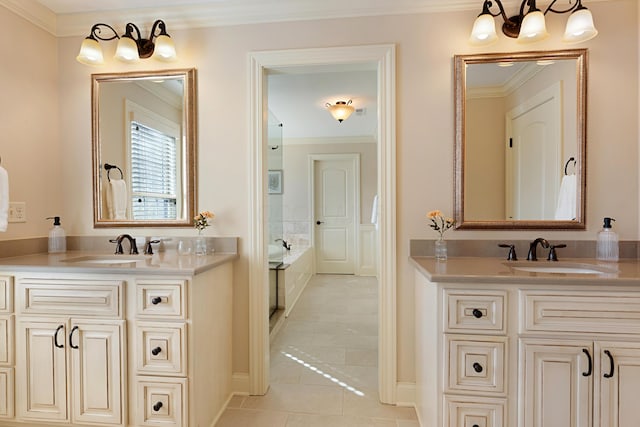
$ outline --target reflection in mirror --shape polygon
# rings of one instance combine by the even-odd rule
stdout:
[[[195,108],[195,69],[92,75],[92,111],[94,207],[94,227],[137,226],[191,226],[195,212],[196,181],[195,160],[196,147]]]
[[[459,55],[454,57],[456,82],[455,218],[458,228],[515,229],[585,229],[585,156],[587,51],[583,49],[572,50],[499,54]]]

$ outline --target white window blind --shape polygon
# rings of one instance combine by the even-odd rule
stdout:
[[[177,200],[176,191],[176,157],[177,143],[176,138],[151,127],[135,121],[131,121],[131,171],[132,211],[133,219],[159,220],[176,219],[176,204]]]

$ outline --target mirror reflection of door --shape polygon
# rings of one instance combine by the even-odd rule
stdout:
[[[561,84],[559,82],[529,99],[507,113],[506,124],[508,142],[506,147],[507,173],[506,211],[508,219],[521,220],[554,220],[560,183],[562,136],[561,109]]]
[[[359,174],[356,158],[351,155],[335,155],[334,158],[317,159],[313,161],[314,217],[315,223],[316,263],[317,274],[355,274],[355,261],[356,201],[359,196],[356,178]]]

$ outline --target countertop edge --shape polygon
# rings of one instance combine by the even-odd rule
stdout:
[[[409,256],[410,263],[431,282],[444,283],[528,284],[536,284],[549,283],[569,285],[619,285],[623,286],[640,285],[640,263],[636,260],[628,260],[608,265],[617,267],[618,272],[614,274],[591,275],[579,274],[564,274],[520,272],[509,267],[509,261],[492,258],[474,257],[457,257],[444,261],[436,261],[434,257]],[[595,260],[576,259],[566,260],[569,261],[583,263],[591,262],[595,264]],[[481,266],[481,271],[473,271],[477,266]]]
[[[191,255],[182,257],[170,255],[161,264],[154,264],[152,256],[143,261],[133,262],[121,265],[105,265],[86,263],[81,264],[65,263],[65,259],[75,257],[95,254],[91,252],[80,251],[54,255],[46,254],[37,254],[25,256],[9,257],[0,259],[0,273],[41,273],[53,270],[59,273],[79,274],[112,274],[135,275],[196,275],[237,259],[238,253],[216,253],[212,255],[201,256]],[[157,257],[162,255],[153,255]]]

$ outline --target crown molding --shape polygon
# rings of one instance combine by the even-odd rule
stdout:
[[[225,2],[213,1],[208,4],[200,4],[187,6],[161,7],[62,14],[57,15],[36,0],[0,0],[1,5],[57,37],[87,36],[92,25],[98,22],[104,22],[123,27],[126,22],[133,22],[142,27],[150,27],[157,18],[168,21],[169,30],[277,22],[327,19],[443,12],[474,10],[480,13],[482,0],[348,0],[326,0],[322,1],[312,0],[243,1]],[[507,11],[515,11],[520,2],[519,0],[502,0]],[[616,1],[621,0],[589,0],[589,3]]]

